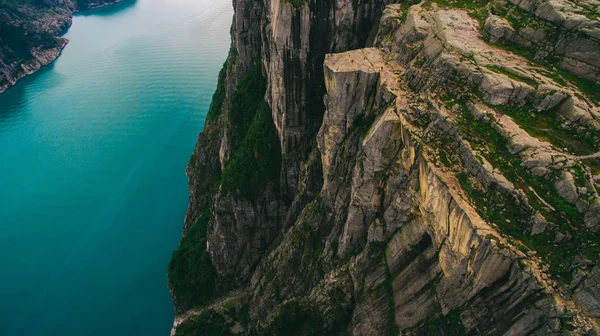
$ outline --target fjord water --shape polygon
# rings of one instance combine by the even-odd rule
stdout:
[[[216,79],[229,47],[229,29],[232,15],[231,0],[138,0],[77,15],[66,36],[71,42],[53,65],[26,79],[0,96],[0,335],[168,335],[172,323],[173,310],[166,284],[166,268],[171,254],[178,244],[188,197],[185,167],[201,128],[216,85]]]

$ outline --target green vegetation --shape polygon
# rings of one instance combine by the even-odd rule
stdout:
[[[265,325],[260,326],[256,333],[259,335],[274,335],[307,336],[330,335],[337,335],[345,331],[352,315],[352,310],[348,308],[351,300],[348,293],[351,289],[342,287],[352,284],[348,278],[347,282],[343,280],[337,283],[334,287],[327,290],[318,305],[312,302],[308,302],[297,298],[289,300],[280,305],[276,312],[272,314]],[[325,311],[321,311],[320,307],[327,307]]]
[[[433,2],[437,3],[439,6],[449,8],[460,8],[466,10],[469,15],[481,23],[482,25],[486,18],[487,18],[488,12],[486,5],[490,2],[486,0],[430,0]]]
[[[539,60],[535,58],[538,48],[528,48],[505,41],[500,41],[493,46],[506,50],[523,57],[545,69],[539,69],[540,74],[544,75],[555,81],[559,85],[563,86],[571,84],[586,95],[586,97],[579,97],[597,104],[600,104],[600,91],[598,87],[593,81],[577,77],[565,70],[559,67],[560,60],[555,56],[550,56],[543,60]]]
[[[443,7],[454,8],[469,9],[473,10],[481,8],[486,6],[489,1],[485,0],[435,0],[434,2]]]
[[[564,128],[563,124],[559,121],[560,117],[558,113],[559,107],[543,111],[537,111],[533,105],[529,104],[523,106],[518,106],[496,105],[489,107],[511,117],[519,126],[532,136],[544,141],[548,142],[561,149],[565,148],[572,153],[576,155],[587,155],[595,153],[600,150],[600,131],[594,130],[589,130],[586,132],[576,132]],[[505,74],[514,79],[524,82],[528,80],[497,66],[487,66],[491,70]],[[453,101],[452,97],[446,96],[443,101]],[[454,103],[462,104],[461,108],[466,111],[466,108],[460,100]],[[482,101],[481,96],[478,92],[477,95]]]
[[[199,315],[181,324],[176,331],[176,336],[226,336],[233,335],[231,332],[231,328],[233,327],[232,323],[228,323],[224,316],[213,310],[206,310]]]
[[[226,61],[219,73],[217,87],[215,92],[213,95],[212,101],[208,112],[206,118],[206,123],[216,119],[217,117],[221,115],[226,92],[225,83],[228,61]]]
[[[596,176],[599,175],[600,175],[600,158],[596,158],[592,159],[588,159],[584,160],[590,168],[591,170],[592,175]]]
[[[386,245],[388,247],[389,239],[385,242],[369,242],[368,246],[369,252],[369,258],[380,265],[384,267],[386,279],[380,286],[375,288],[376,295],[380,295],[383,290],[387,301],[388,305],[387,326],[387,335],[399,335],[399,328],[396,324],[395,316],[396,314],[396,309],[393,284],[394,277],[387,263],[386,256]],[[398,269],[402,270],[409,264],[415,260],[414,251],[415,247],[413,247],[407,256],[403,257],[403,259],[408,263],[398,266]]]
[[[371,114],[367,116],[366,117],[363,110],[363,113],[356,117],[353,123],[351,132],[353,130],[357,131],[359,135],[363,138],[365,137],[371,127],[377,116],[375,114]]]
[[[539,210],[546,219],[557,225],[559,231],[570,235],[572,240],[560,243],[554,243],[555,235],[546,232],[535,236],[530,234],[526,222],[531,215],[526,209],[510,196],[501,194],[501,192],[483,188],[477,184],[470,174],[464,173],[457,175],[462,187],[470,197],[480,215],[485,219],[495,224],[505,233],[520,240],[525,246],[538,252],[549,265],[551,273],[561,280],[567,283],[572,279],[568,263],[578,254],[596,262],[600,259],[600,250],[597,243],[600,242],[600,236],[596,233],[581,234],[584,228],[582,214],[578,212],[576,208],[561,197],[550,182],[534,175],[522,165],[520,158],[508,151],[504,138],[488,124],[474,119],[472,115],[463,108],[458,125],[475,148],[487,148],[487,151],[479,151],[483,156],[509,180],[527,195],[527,199],[532,207]],[[536,193],[554,208],[550,209],[537,197]]]
[[[251,124],[260,108],[264,107],[264,97],[266,90],[266,80],[262,73],[261,62],[257,61],[253,67],[246,73],[239,83],[231,98],[228,121],[230,128],[230,132],[232,148],[230,149],[234,152],[245,137]]]
[[[345,291],[340,287],[335,287],[327,292],[329,303],[329,309],[326,310],[325,320],[332,326],[328,328],[328,334],[339,334],[343,331],[346,330],[352,318],[353,309],[351,309],[349,304],[353,299],[351,293],[353,288],[349,288]],[[349,280],[348,283],[351,287],[351,283]],[[347,277],[351,277],[348,273]]]
[[[5,6],[12,9],[16,8],[19,6],[39,6],[44,5],[44,4],[43,0],[3,0],[0,2],[0,6]]]
[[[172,290],[176,305],[177,312],[182,312],[188,309],[205,304],[217,294],[215,280],[216,276],[216,272],[206,249],[207,236],[207,226],[211,216],[209,211],[205,211],[199,219],[191,228],[181,241],[178,250],[173,253],[171,260],[168,266],[169,284]]]
[[[323,264],[323,259],[320,258],[325,246],[324,242],[325,238],[331,229],[331,221],[328,220],[330,213],[328,209],[320,197],[316,197],[313,201],[306,206],[305,211],[308,217],[304,217],[287,231],[284,244],[289,244],[290,248],[285,250],[280,255],[280,260],[285,260],[285,264],[277,264],[278,268],[274,267],[270,267],[265,273],[265,278],[268,282],[277,286],[286,287],[286,279],[288,275],[293,274],[301,279],[306,283],[313,282],[317,279],[321,279],[327,266]]]
[[[539,64],[549,70],[543,71],[545,75],[552,79],[558,84],[565,86],[568,82],[572,84],[587,96],[594,104],[600,104],[600,91],[597,86],[593,81],[577,77],[565,70],[560,68],[560,60],[556,55],[552,54],[548,57],[542,60],[535,59],[539,48],[527,48],[512,44],[506,41],[503,41],[496,45],[526,58],[530,61]],[[551,40],[555,45],[558,40],[559,28],[547,23],[540,26],[541,20],[528,19],[526,23],[521,22],[519,18],[532,18],[530,14],[517,7],[519,12],[523,12],[521,17],[515,17],[516,10],[511,11],[507,18],[515,29],[520,29],[525,26],[543,30],[546,34],[546,41]]]
[[[560,69],[555,69],[557,76],[561,76],[565,80],[569,81],[575,85],[580,91],[586,94],[589,99],[591,99],[592,103],[596,104],[600,104],[600,88],[593,81],[579,78],[568,72],[564,70]]]
[[[295,249],[302,251],[302,257],[299,259],[291,259],[286,266],[289,272],[292,272],[297,269],[300,268],[302,263],[309,264],[316,264],[319,257],[324,248],[324,244],[321,241],[319,233],[314,231],[311,226],[305,223],[298,223],[290,232],[290,240]]]
[[[559,148],[566,148],[571,152],[577,155],[583,155],[592,154],[600,150],[597,138],[600,139],[600,132],[596,131],[591,131],[587,133],[565,130],[559,121],[558,108],[539,112],[532,106],[529,105],[521,107],[517,106],[495,105],[493,108],[509,116],[522,128],[532,136],[550,143]]]
[[[228,122],[232,127],[233,134],[238,134],[237,143],[222,174],[207,169],[197,172],[202,180],[202,184],[196,194],[196,198],[201,206],[206,208],[204,212],[183,238],[177,251],[174,252],[168,267],[169,282],[176,304],[177,313],[191,308],[203,306],[219,294],[216,284],[216,271],[206,250],[207,236],[207,226],[211,217],[210,200],[220,185],[224,191],[250,199],[264,191],[267,185],[278,181],[281,158],[278,139],[271,115],[263,99],[267,84],[261,72],[260,64],[251,69],[240,83],[232,99]],[[214,121],[221,112],[225,94],[225,84],[226,64],[220,74],[218,86],[207,117],[207,123]],[[197,170],[195,152],[190,160],[190,167]]]
[[[261,194],[269,184],[278,182],[281,165],[281,154],[278,137],[276,131],[270,112],[264,102],[262,101],[246,135],[239,147],[232,155],[230,160],[226,165],[222,177],[221,185],[223,190],[246,198],[250,200],[256,196]]]
[[[31,51],[34,49],[48,49],[58,47],[59,43],[52,35],[44,31],[38,31],[39,27],[31,27],[27,18],[22,17],[11,10],[4,11],[4,5],[0,3],[0,54],[3,54],[5,60],[9,58],[17,58],[28,59],[33,57]],[[19,21],[25,21],[24,23]]]
[[[396,324],[395,317],[396,312],[395,307],[395,303],[393,285],[393,278],[389,268],[386,261],[385,256],[382,261],[385,265],[385,269],[386,279],[384,284],[387,298],[388,298],[388,335],[397,335],[400,330]]]
[[[465,9],[471,17],[475,18],[482,24],[488,16],[490,12],[506,19],[517,32],[525,28],[530,28],[535,30],[544,32],[545,36],[544,40],[555,46],[559,39],[560,28],[551,23],[545,21],[534,16],[530,13],[517,6],[505,2],[497,1],[473,0],[432,0],[442,7],[457,8]],[[570,82],[581,91],[585,93],[590,100],[596,104],[600,104],[600,91],[597,85],[593,81],[579,78],[559,67],[560,59],[554,54],[552,48],[548,49],[549,56],[542,60],[535,57],[542,46],[538,46],[530,48],[515,44],[505,40],[503,40],[498,43],[493,45],[507,50],[524,57],[533,63],[546,67],[549,71],[543,71],[545,75],[551,78],[558,84],[563,86]],[[514,79],[522,81],[534,86],[534,80],[523,77],[515,78],[516,74],[503,72]],[[500,67],[496,69],[502,71]]]
[[[53,7],[68,7],[64,4],[49,5],[43,0],[2,0],[0,3],[0,55],[7,57],[22,58],[27,59],[32,58],[32,49],[47,49],[59,47],[59,41],[53,35],[48,32],[51,28],[32,24],[32,18],[27,17],[28,13],[33,12],[35,16],[42,16],[47,14],[52,19],[56,20],[59,17],[51,11]],[[96,2],[92,0],[77,0],[78,7],[83,9],[88,8],[90,3]]]
[[[328,220],[331,212],[320,196],[307,205],[300,221],[289,229],[282,243],[286,248],[279,250],[277,254],[277,259],[267,265],[264,274],[263,286],[259,290],[260,295],[267,295],[264,290],[269,289],[269,294],[274,301],[279,302],[284,301],[273,314],[267,318],[262,319],[265,323],[259,326],[257,332],[248,334],[269,335],[336,335],[345,330],[352,315],[352,283],[349,273],[344,273],[334,285],[323,288],[318,296],[317,303],[313,302],[313,298],[289,299],[290,291],[297,294],[297,289],[290,288],[289,277],[294,277],[296,282],[315,285],[324,277],[326,271],[330,265],[325,265],[321,257],[325,245],[325,241],[332,228],[332,223]],[[337,268],[341,263],[333,262]]]
[[[258,332],[259,335],[278,335],[301,336],[319,336],[325,334],[324,322],[322,313],[314,308],[295,299],[284,302],[273,316],[270,322]]]
[[[304,5],[305,3],[306,5],[306,0],[283,0],[280,2],[285,3],[289,3],[295,6],[295,7],[299,7]]]
[[[552,24],[536,17],[527,11],[517,6],[510,3],[506,3],[499,1],[492,1],[489,6],[491,12],[496,15],[505,18],[515,30],[516,32],[520,32],[523,28],[530,28],[539,31],[543,31],[546,35],[546,41],[551,40],[554,44],[558,38],[558,28]]]
[[[467,335],[467,329],[463,325],[460,319],[460,310],[452,310],[446,316],[442,315],[437,318],[433,319],[427,319],[424,323],[426,330],[429,335],[461,336]]]
[[[266,89],[266,80],[262,73],[261,63],[257,62],[248,72],[240,82],[231,100],[228,122],[230,126],[232,147],[230,160],[226,164],[221,179],[222,190],[247,199],[252,199],[263,192],[268,185],[278,181],[281,164],[281,154],[279,141],[270,111],[264,101],[264,96]],[[211,110],[216,112],[223,96],[218,88]]]
[[[512,197],[508,197],[501,192],[492,187],[486,189],[479,185],[470,173],[460,173],[456,175],[462,187],[469,196],[476,207],[480,216],[485,220],[501,227],[503,232],[513,236],[518,236],[523,228],[527,227],[527,220],[533,215]]]
[[[232,326],[230,323],[228,323],[222,315],[212,310],[207,310],[198,316],[197,321],[197,336],[225,336],[232,335],[230,330]]]
[[[407,0],[398,4],[401,8],[400,22],[405,22],[407,17],[408,11],[408,9],[412,6],[422,1],[420,0]]]
[[[498,66],[487,66],[485,67],[495,72],[503,74],[516,81],[522,82],[530,85],[536,88],[538,85],[537,81],[531,78],[521,76],[506,69],[502,67]]]

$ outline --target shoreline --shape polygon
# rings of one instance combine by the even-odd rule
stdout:
[[[36,53],[36,57],[28,61],[23,61],[17,62],[20,66],[21,71],[20,71],[13,76],[6,78],[8,83],[0,85],[0,94],[5,92],[16,85],[20,80],[37,72],[47,66],[51,65],[61,55],[63,50],[69,42],[66,38],[59,47],[44,50]]]
[[[33,58],[27,60],[25,59],[17,60],[11,64],[15,64],[18,71],[10,75],[6,75],[5,82],[0,83],[0,95],[13,87],[22,79],[37,72],[45,67],[49,66],[60,57],[64,49],[68,45],[69,40],[62,37],[72,26],[73,15],[103,8],[124,2],[124,0],[116,0],[111,2],[107,2],[95,5],[82,10],[76,8],[71,14],[69,18],[69,22],[66,28],[58,35],[54,36],[56,38],[61,40],[60,46],[56,47],[32,52]],[[8,64],[4,64],[8,69]]]
[[[94,10],[117,4],[118,4],[123,2],[127,0],[115,0],[115,1],[103,3],[104,4],[93,5],[85,9],[81,10],[76,8],[73,13],[74,14],[76,14],[92,10]]]

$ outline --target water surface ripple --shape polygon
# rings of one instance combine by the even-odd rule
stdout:
[[[229,49],[229,29],[232,13],[231,0],[139,0],[112,8],[106,8],[77,15],[66,36],[70,42],[59,59],[49,67],[23,80],[0,97],[0,335],[168,335],[174,312],[166,284],[166,267],[172,251],[177,247],[188,198],[185,166],[202,126],[216,83],[216,77]]]

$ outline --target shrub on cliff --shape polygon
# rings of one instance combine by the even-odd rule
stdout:
[[[206,243],[207,225],[210,219],[210,213],[206,210],[197,222],[183,238],[178,249],[173,254],[170,262],[168,266],[169,282],[169,286],[172,291],[176,311],[181,312],[196,306],[204,304],[214,296],[215,292],[215,269],[206,250]]]

